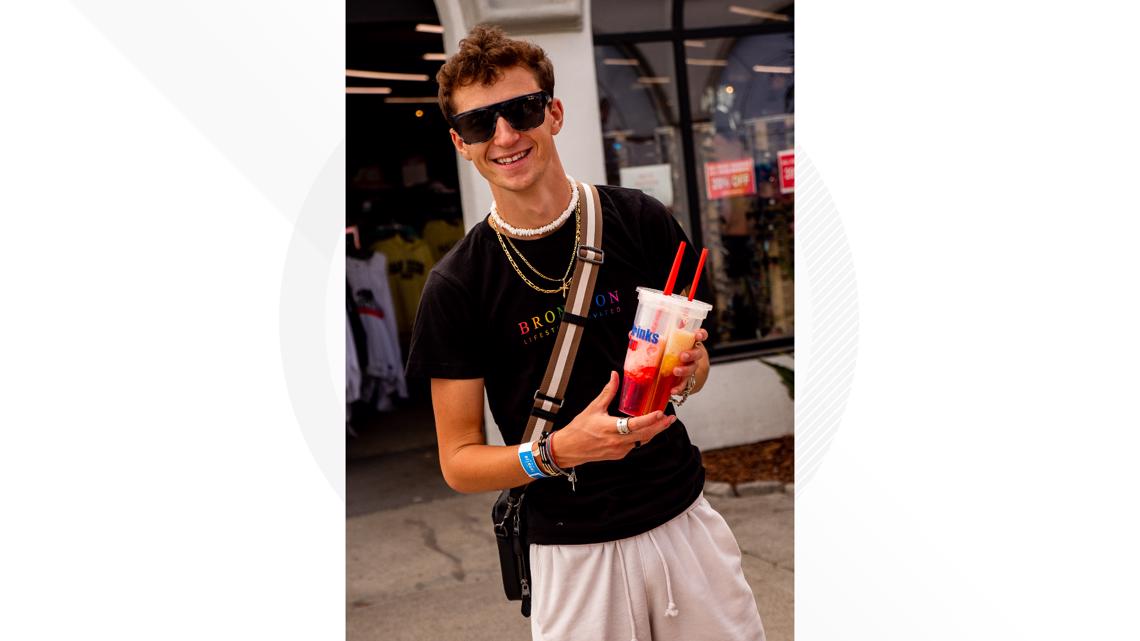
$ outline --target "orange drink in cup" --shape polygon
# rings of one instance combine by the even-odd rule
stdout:
[[[690,301],[680,296],[672,296],[671,301],[675,309],[670,320],[671,329],[666,341],[652,399],[648,407],[648,412],[664,410],[669,400],[671,390],[683,382],[682,378],[674,375],[674,369],[684,364],[680,360],[680,354],[695,347],[696,334],[712,306],[700,301]]]

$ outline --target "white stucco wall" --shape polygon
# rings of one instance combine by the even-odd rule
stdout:
[[[691,439],[700,449],[705,450],[757,442],[793,433],[794,423],[793,401],[776,370],[764,364],[758,358],[712,365],[706,386],[676,411],[685,424]],[[794,359],[787,355],[763,357],[764,359],[794,370]]]

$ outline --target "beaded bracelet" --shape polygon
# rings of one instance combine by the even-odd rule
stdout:
[[[536,463],[547,477],[553,477],[558,475],[556,471],[551,466],[544,453],[540,444],[538,451],[538,456],[535,460]]]
[[[539,452],[542,463],[551,470],[553,471],[554,475],[561,476],[569,476],[569,474],[555,463],[551,447],[550,432],[543,432],[539,440]]]
[[[555,455],[553,443],[552,433],[551,436],[548,440],[547,445],[548,451],[550,458],[551,463],[556,467],[559,467],[559,469],[563,469],[557,465]]]

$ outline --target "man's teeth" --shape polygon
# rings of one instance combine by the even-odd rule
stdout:
[[[505,158],[495,159],[494,162],[504,165],[510,164],[519,160],[528,154],[530,150],[525,150],[512,156]]]

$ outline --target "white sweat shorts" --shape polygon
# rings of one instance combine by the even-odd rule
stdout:
[[[712,508],[702,494],[687,510],[661,526],[637,536],[604,543],[573,545],[531,545],[532,600],[531,623],[533,641],[765,641],[765,634],[753,594],[742,572],[740,548],[722,516]]]

